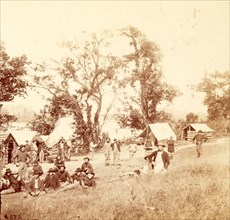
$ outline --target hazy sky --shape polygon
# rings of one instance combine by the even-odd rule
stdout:
[[[1,41],[4,41],[8,53],[12,56],[25,54],[33,61],[40,61],[47,58],[54,58],[60,55],[60,48],[57,47],[58,42],[68,39],[77,38],[85,31],[88,33],[94,32],[98,32],[108,29],[114,30],[132,25],[137,27],[147,35],[148,39],[152,40],[159,44],[163,54],[163,59],[162,63],[164,72],[165,80],[176,86],[183,92],[183,96],[176,99],[172,108],[176,113],[192,111],[199,114],[205,112],[205,108],[201,106],[202,96],[190,90],[188,85],[199,83],[205,72],[209,73],[216,70],[222,71],[229,70],[229,1],[223,1],[145,1],[108,1],[47,1],[1,1]],[[32,95],[26,102],[38,107],[38,102],[34,103],[34,99]],[[16,102],[25,103],[20,99],[16,99]],[[122,44],[121,47],[117,50],[122,50]]]

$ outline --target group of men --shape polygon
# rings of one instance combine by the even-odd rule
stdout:
[[[121,145],[121,143],[115,138],[113,141],[108,137],[105,142],[103,148],[104,153],[105,157],[105,166],[109,166],[110,164],[111,156],[112,154],[113,158],[112,164],[115,165],[121,165],[120,162]]]
[[[10,168],[7,168],[4,175],[0,182],[1,194],[6,194],[24,191],[28,194],[33,195],[31,196],[36,196],[57,190],[62,191],[79,187],[84,188],[93,187],[97,186],[94,178],[95,174],[93,170],[92,164],[88,161],[91,160],[87,157],[85,157],[84,162],[81,167],[79,167],[75,170],[74,174],[70,175],[65,166],[64,162],[57,167],[54,163],[54,167],[49,169],[45,176],[41,165],[40,165],[38,161],[34,161],[32,168],[28,173],[28,178],[26,179],[21,178],[18,171],[12,172]]]
[[[165,143],[159,143],[157,144],[158,150],[153,152],[150,154],[144,157],[144,158],[148,163],[148,168],[153,169],[155,174],[156,173],[165,172],[167,169],[170,163],[170,159],[174,158],[173,157],[173,154],[175,150],[175,139],[174,141],[172,135],[169,140]],[[207,141],[207,139],[206,135],[202,134],[202,132],[200,129],[197,134],[194,136],[193,141],[196,145],[197,157],[199,158],[202,154],[202,144]],[[168,149],[168,153],[164,151],[166,145],[167,143]]]
[[[30,194],[33,196],[41,195],[40,194],[55,190],[62,190],[72,189],[80,186],[84,188],[95,187],[96,183],[94,177],[95,176],[92,165],[89,157],[85,157],[82,166],[77,168],[74,174],[70,175],[66,168],[64,159],[60,153],[58,154],[54,163],[54,167],[49,169],[47,175],[44,177],[42,168],[38,161],[34,159],[32,169],[27,170],[28,164],[31,158],[31,154],[26,150],[26,146],[20,146],[19,150],[14,157],[16,160],[16,166],[18,166],[18,172],[12,172],[8,167],[0,183],[0,187],[3,194],[7,193],[18,192],[23,188]],[[153,169],[154,173],[161,173],[166,171],[170,163],[170,161],[173,157],[173,153],[175,150],[175,140],[171,137],[166,143],[157,143],[158,150],[152,152],[144,157],[148,164],[148,169]],[[113,155],[113,165],[121,165],[120,160],[121,144],[116,138],[111,142],[111,138],[107,138],[104,144],[105,166],[110,166],[111,154]],[[197,157],[200,157],[202,153],[202,143],[208,139],[204,136],[200,130],[196,136],[192,139],[196,143]],[[134,147],[133,148],[134,142],[127,148],[130,152],[130,158],[134,157],[130,149],[135,153],[138,148]],[[168,152],[163,151],[167,144],[168,148]]]

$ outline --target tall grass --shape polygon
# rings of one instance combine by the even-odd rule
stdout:
[[[96,189],[77,189],[59,193],[54,193],[36,198],[29,197],[24,199],[22,194],[11,195],[3,198],[3,213],[17,213],[23,219],[55,219],[111,220],[129,220],[133,219],[138,220],[167,219],[224,219],[230,219],[229,208],[229,147],[227,143],[216,143],[204,145],[204,151],[202,157],[198,159],[194,148],[181,151],[176,153],[167,173],[161,175],[157,175],[150,172],[148,175],[142,175],[139,179],[129,178],[119,181],[108,182],[109,179],[131,169],[128,161],[123,161],[123,165],[121,168],[113,167],[102,167],[96,172],[99,177]],[[135,159],[136,168],[142,167],[144,162],[140,159]]]

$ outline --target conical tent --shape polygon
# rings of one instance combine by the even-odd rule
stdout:
[[[60,118],[56,123],[55,127],[53,131],[49,136],[46,142],[47,146],[50,148],[52,147],[59,142],[59,140],[63,138],[65,141],[69,142],[73,138],[75,129],[74,130],[74,125],[75,121],[74,121],[73,117],[67,117],[63,118]]]

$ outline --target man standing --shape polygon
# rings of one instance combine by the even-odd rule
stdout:
[[[167,153],[162,148],[166,146],[163,144],[158,144],[158,150],[152,153],[144,158],[146,160],[148,160],[148,162],[153,164],[154,173],[160,173],[165,171],[168,167],[170,163],[169,157]]]
[[[25,147],[24,145],[20,145],[19,150],[14,157],[15,162],[16,166],[20,167],[18,169],[19,176],[24,180],[26,176],[27,172],[28,163],[29,163],[31,158],[29,153],[25,151]]]
[[[5,157],[6,149],[4,141],[2,141],[2,143],[0,145],[0,172],[2,172],[2,170],[5,166],[5,159],[6,161]],[[0,176],[1,178],[1,173]]]
[[[114,139],[114,141],[111,145],[112,150],[113,154],[113,161],[114,165],[121,165],[120,162],[120,151],[121,153],[120,143],[116,140],[118,139]]]
[[[110,138],[107,138],[104,144],[104,148],[103,149],[105,157],[105,166],[109,166],[110,162],[111,150],[111,142]]]
[[[173,152],[175,151],[174,146],[175,148],[175,140],[174,142],[172,135],[169,140],[167,142],[168,147],[168,151],[170,154],[170,159],[174,158],[173,157]]]
[[[196,143],[196,147],[197,155],[198,159],[202,154],[202,143],[207,141],[207,137],[204,135],[202,135],[202,131],[200,130],[199,130],[197,135],[194,136],[193,141],[194,142]]]

